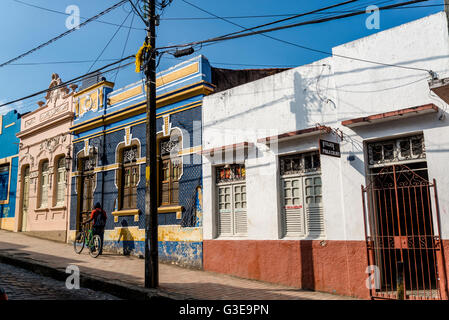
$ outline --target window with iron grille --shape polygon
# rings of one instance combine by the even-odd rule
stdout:
[[[56,198],[56,206],[59,206],[64,205],[65,200],[66,186],[66,177],[65,160],[64,156],[63,156],[58,159],[57,163],[56,182],[55,186],[56,188],[55,192]]]
[[[160,206],[169,205],[179,205],[179,181],[182,170],[182,161],[180,156],[178,156],[179,144],[179,140],[164,139],[160,141]]]
[[[247,211],[246,188],[246,184],[245,179],[246,175],[245,166],[242,164],[231,164],[233,165],[228,165],[216,167],[217,220],[217,227],[219,236],[247,236]]]
[[[412,135],[414,136],[405,137],[392,140],[380,141],[367,144],[369,165],[372,166],[384,165],[392,163],[419,161],[426,158],[426,156],[423,135]]]
[[[139,166],[137,163],[138,154],[138,150],[137,146],[131,146],[122,150],[121,157],[121,179],[120,183],[121,189],[121,209],[133,209],[137,208],[137,187],[139,180]]]
[[[320,160],[318,152],[311,152],[280,157],[281,189],[282,227],[284,236],[301,237],[320,237],[324,236],[324,222],[322,202],[322,186],[320,164]]]
[[[0,200],[7,200],[8,196],[9,175],[9,172],[10,164],[8,163],[0,166]]]
[[[48,207],[48,200],[49,178],[49,164],[48,160],[46,160],[41,163],[40,172],[40,179],[39,208],[44,208]]]

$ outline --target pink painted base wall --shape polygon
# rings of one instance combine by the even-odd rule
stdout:
[[[204,270],[222,273],[252,279],[281,284],[299,288],[308,289],[361,298],[369,299],[369,292],[365,284],[368,275],[365,272],[367,265],[365,241],[347,241],[283,240],[204,240],[203,247]]]

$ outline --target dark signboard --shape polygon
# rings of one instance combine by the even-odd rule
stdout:
[[[320,154],[337,157],[341,157],[340,148],[340,147],[339,143],[322,140],[320,139],[319,144],[320,142],[319,148],[320,146]]]

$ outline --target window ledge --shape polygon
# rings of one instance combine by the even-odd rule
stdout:
[[[112,214],[114,216],[125,216],[138,215],[140,214],[140,210],[138,209],[128,209],[130,210],[125,210],[113,211]]]
[[[66,206],[65,205],[61,205],[59,206],[55,206],[50,208],[50,210],[54,211],[55,210],[65,210],[66,208]]]
[[[171,206],[167,205],[169,206],[162,206],[158,207],[158,213],[163,213],[182,212],[183,208],[182,206]]]
[[[33,211],[39,212],[43,212],[47,211],[48,213],[49,209],[50,208],[44,207],[46,208],[37,208]]]

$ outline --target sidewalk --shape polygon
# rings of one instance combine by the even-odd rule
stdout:
[[[79,255],[75,253],[71,245],[36,238],[17,233],[0,230],[0,258],[21,261],[40,265],[45,268],[49,267],[63,273],[69,264],[78,265],[81,275],[87,275],[98,281],[128,287],[143,287],[144,281],[144,260],[139,258],[106,253],[95,259],[89,256],[86,249]],[[324,293],[307,291],[279,285],[250,280],[242,279],[226,275],[203,271],[187,269],[172,265],[159,264],[160,292],[171,294],[179,298],[189,298],[207,300],[220,300],[224,299],[235,300],[351,300],[352,298]]]

